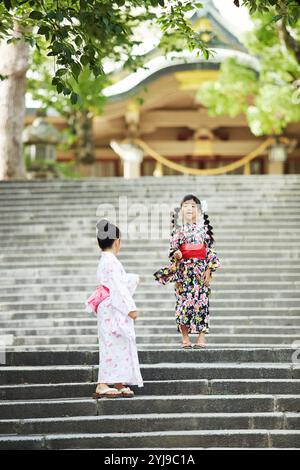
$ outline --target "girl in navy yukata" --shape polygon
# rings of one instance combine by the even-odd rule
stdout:
[[[181,202],[181,206],[175,209],[172,223],[173,227],[170,242],[169,258],[170,262],[168,266],[160,269],[154,273],[155,280],[162,284],[169,282],[175,282],[176,312],[175,311],[177,329],[182,335],[182,348],[193,348],[189,337],[190,333],[198,334],[198,338],[194,348],[206,348],[205,334],[209,332],[209,297],[211,290],[209,285],[214,271],[220,267],[220,261],[213,247],[214,241],[212,229],[206,210],[206,201],[201,202],[195,195],[186,195]]]

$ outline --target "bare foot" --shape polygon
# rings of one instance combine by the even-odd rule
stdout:
[[[192,346],[192,344],[190,340],[188,339],[190,338],[184,338],[182,341],[182,348],[187,348]]]
[[[189,331],[187,326],[185,325],[181,325],[182,341],[182,348],[184,348],[191,347],[192,345],[191,341],[190,341],[188,333]]]
[[[195,345],[198,346],[202,347],[206,347],[205,334],[206,333],[200,333],[197,341]]]

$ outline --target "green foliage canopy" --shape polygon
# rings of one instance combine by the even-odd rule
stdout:
[[[0,39],[11,41],[19,40],[15,34],[16,23],[24,39],[33,47],[39,48],[42,41],[47,43],[47,55],[55,58],[57,69],[53,78],[53,84],[58,92],[71,97],[71,102],[76,103],[78,96],[72,84],[67,78],[70,73],[76,82],[85,67],[89,67],[95,78],[104,74],[103,61],[108,58],[114,61],[125,61],[124,66],[134,70],[143,64],[143,57],[132,54],[133,46],[141,44],[135,37],[135,29],[144,22],[154,22],[158,24],[163,34],[163,38],[173,33],[183,39],[183,48],[196,49],[208,59],[210,52],[187,18],[186,14],[197,8],[201,8],[203,4],[187,0],[83,0],[0,0]]]

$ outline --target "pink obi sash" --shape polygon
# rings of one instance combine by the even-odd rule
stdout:
[[[105,300],[109,295],[110,291],[109,290],[106,286],[101,285],[96,288],[94,292],[90,295],[85,304],[86,306],[86,311],[92,313],[97,313],[97,311],[99,304]]]
[[[192,258],[205,259],[206,257],[206,246],[203,244],[184,244],[180,246],[180,251],[182,252],[183,258],[184,259]]]

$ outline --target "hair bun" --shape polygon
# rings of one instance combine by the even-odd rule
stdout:
[[[96,232],[97,236],[101,234],[103,234],[104,231],[107,232],[109,228],[109,221],[106,219],[102,219],[98,221],[96,225]]]

